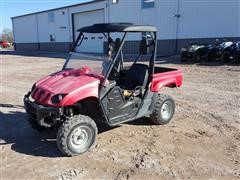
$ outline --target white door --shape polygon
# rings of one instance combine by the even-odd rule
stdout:
[[[105,22],[104,17],[104,9],[100,9],[102,10],[97,10],[93,11],[85,12],[74,14],[74,19],[73,17],[74,24],[74,28],[75,40],[76,40],[79,33],[77,30],[82,27],[92,25],[98,23],[103,23]],[[86,52],[103,53],[103,50],[104,38],[103,34],[92,34],[90,33],[86,34],[85,32],[85,36],[82,45],[79,47],[77,47],[76,51],[81,52]]]

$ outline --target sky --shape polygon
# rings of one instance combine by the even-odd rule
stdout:
[[[51,9],[70,5],[77,4],[83,2],[90,1],[92,0],[0,0],[0,33],[4,28],[8,28],[12,29],[12,24],[11,17],[22,15],[35,12]]]

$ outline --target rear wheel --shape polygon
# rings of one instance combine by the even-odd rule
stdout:
[[[90,117],[82,115],[76,115],[71,117],[66,121],[65,121],[59,129],[57,135],[57,143],[58,147],[63,154],[69,156],[75,156],[81,154],[85,152],[91,148],[95,142],[96,137],[97,133],[97,128],[96,124]]]
[[[235,54],[234,57],[234,62],[239,64],[240,62],[240,55]]]
[[[205,57],[205,60],[209,62],[213,61],[214,59],[215,61],[215,57],[213,53],[209,52],[208,52]]]
[[[222,60],[225,64],[226,63],[230,61],[230,55],[229,51],[224,51],[222,55]]]
[[[194,61],[197,63],[201,61],[201,59],[202,59],[200,54],[196,53],[194,56]]]
[[[174,101],[170,96],[161,94],[158,94],[156,101],[155,108],[153,114],[150,115],[151,120],[156,124],[159,125],[161,125],[169,123],[173,116],[175,111],[175,105]]]
[[[182,54],[181,55],[181,62],[186,62],[187,60],[187,59],[186,55]]]

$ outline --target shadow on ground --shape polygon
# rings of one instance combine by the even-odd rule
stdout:
[[[30,127],[27,123],[25,119],[26,119],[26,113],[17,111],[11,111],[11,110],[7,112],[9,113],[4,113],[0,111],[0,146],[7,144],[11,144],[11,149],[14,151],[28,155],[36,156],[51,157],[57,157],[61,156],[61,155],[56,146],[55,134],[48,132],[45,134],[40,134],[32,129]],[[0,106],[4,107],[5,106],[1,105]],[[9,107],[11,106],[7,105],[9,109]]]
[[[133,121],[129,122],[128,122],[125,124],[136,126],[151,126],[155,125],[150,118],[146,117],[142,117],[144,118],[137,119]]]
[[[28,155],[54,158],[62,156],[56,145],[56,131],[46,131],[41,133],[36,131],[30,127],[26,120],[27,116],[26,112],[18,111],[18,109],[23,109],[22,106],[7,104],[0,104],[1,109],[0,108],[0,146],[11,144],[11,149],[16,152],[21,153]],[[133,125],[153,125],[151,121],[147,118],[142,118],[128,123],[126,124]],[[112,130],[120,126],[113,127],[109,127],[104,124],[100,124],[102,125],[98,125],[98,130],[99,134],[104,133],[108,133]],[[7,113],[1,111],[1,110],[7,108]]]

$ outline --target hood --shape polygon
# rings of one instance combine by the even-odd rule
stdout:
[[[31,94],[33,98],[34,99],[38,102],[44,105],[48,105],[52,103],[48,103],[54,95],[61,94],[67,95],[73,93],[77,91],[85,90],[89,88],[98,87],[98,86],[100,82],[104,78],[101,76],[95,75],[88,72],[83,71],[79,70],[64,70],[59,72],[58,72],[45,77],[36,82],[35,87],[33,87],[32,94]]]

